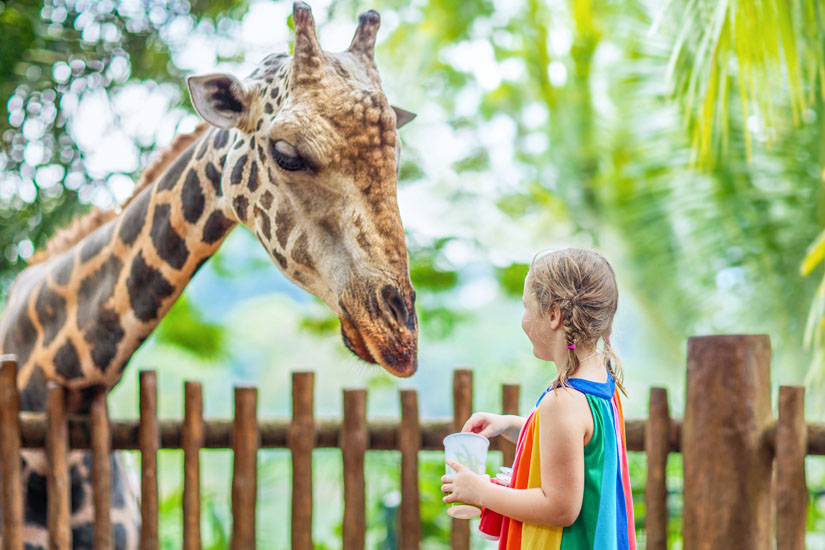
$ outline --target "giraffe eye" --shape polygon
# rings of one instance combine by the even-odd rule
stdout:
[[[297,171],[306,167],[306,165],[294,146],[283,140],[278,140],[274,142],[272,147],[273,155],[279,167],[288,171]]]

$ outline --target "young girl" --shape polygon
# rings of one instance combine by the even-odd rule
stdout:
[[[457,474],[442,477],[444,502],[459,501],[484,507],[504,515],[499,548],[509,550],[632,550],[636,547],[631,493],[628,475],[623,415],[618,390],[623,390],[620,362],[610,346],[611,323],[617,308],[618,294],[614,272],[608,262],[596,252],[579,249],[566,249],[539,256],[531,266],[524,285],[522,328],[532,343],[535,356],[556,364],[557,376],[542,394],[527,418],[481,412],[471,415],[461,431],[478,433],[489,438],[500,435],[518,444],[510,487],[501,486],[455,462],[448,462]],[[600,338],[604,344],[600,350],[596,347]]]

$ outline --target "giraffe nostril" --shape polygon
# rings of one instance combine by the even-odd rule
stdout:
[[[404,326],[408,323],[409,315],[409,311],[400,293],[393,286],[385,286],[382,290],[382,296],[384,301],[396,323],[400,326]]]

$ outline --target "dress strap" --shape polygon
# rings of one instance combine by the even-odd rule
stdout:
[[[568,378],[567,383],[575,389],[583,393],[589,394],[606,399],[611,399],[615,392],[615,381],[612,375],[608,372],[608,377],[606,382],[600,383],[589,380],[578,378]],[[535,405],[537,409],[544,396],[555,388],[552,386],[548,386],[539,397]]]

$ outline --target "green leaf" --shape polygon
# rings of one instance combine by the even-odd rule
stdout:
[[[800,267],[800,272],[802,276],[808,276],[825,258],[825,231],[824,229],[810,246]]]
[[[222,325],[208,322],[204,319],[203,315],[184,294],[176,302],[157,328],[154,335],[157,341],[184,349],[195,355],[208,360],[215,360],[223,356],[225,349],[225,330]]]
[[[417,255],[411,258],[410,273],[411,281],[416,288],[434,292],[443,292],[454,288],[458,283],[458,275],[455,271],[436,268],[433,256],[425,256]]]
[[[524,281],[529,270],[530,265],[523,263],[514,263],[505,267],[496,269],[497,278],[502,288],[507,295],[516,298],[521,298],[524,288]]]

